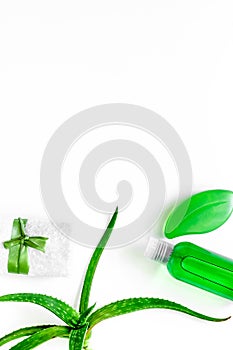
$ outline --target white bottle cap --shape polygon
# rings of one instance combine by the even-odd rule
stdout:
[[[150,237],[147,247],[144,254],[147,257],[153,260],[163,263],[167,263],[173,250],[174,246],[171,244],[165,241],[160,239],[156,239],[152,237]]]

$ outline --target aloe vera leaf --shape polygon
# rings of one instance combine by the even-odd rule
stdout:
[[[46,328],[52,327],[55,325],[43,325],[39,326],[35,326],[22,328],[12,332],[0,338],[0,346],[1,346],[9,342],[19,338],[31,335],[37,332]]]
[[[85,325],[78,329],[74,330],[73,329],[70,333],[69,348],[69,350],[82,350],[83,348],[84,343],[86,334],[88,328],[88,324],[85,324]]]
[[[28,302],[36,304],[41,306],[47,309],[53,313],[66,323],[67,325],[72,326],[76,326],[79,318],[79,314],[72,307],[60,300],[47,295],[28,293],[21,293],[17,294],[13,294],[5,295],[0,297],[0,302],[2,301],[19,302]]]
[[[65,326],[56,326],[48,328],[47,328],[37,332],[32,335],[11,348],[11,350],[30,350],[42,344],[43,343],[56,337],[62,337],[70,332],[69,328]]]
[[[94,251],[94,252],[89,263],[86,273],[83,284],[80,301],[79,312],[82,313],[88,308],[90,293],[92,283],[93,279],[99,260],[106,245],[109,239],[115,224],[117,217],[118,213],[118,209],[117,207],[102,237]]]
[[[164,231],[166,238],[172,238],[184,235],[193,234],[200,234],[212,231],[224,224],[231,215],[233,208],[233,192],[225,190],[209,190],[194,195],[190,198],[184,201],[171,212],[165,224]]]
[[[226,320],[231,317],[223,318],[218,318],[207,316],[203,314],[199,313],[177,303],[162,299],[156,298],[129,298],[131,299],[126,299],[111,303],[97,310],[89,316],[88,321],[90,330],[98,323],[109,318],[129,313],[146,309],[158,308],[169,309],[185,313],[198,318],[210,321],[218,322]]]
[[[87,318],[91,313],[95,307],[96,305],[96,303],[90,307],[80,315],[78,323],[78,325],[81,325],[87,322],[86,321]]]

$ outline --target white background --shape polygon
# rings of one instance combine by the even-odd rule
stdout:
[[[40,161],[49,138],[60,124],[81,110],[99,104],[114,102],[123,102],[137,104],[154,110],[165,118],[173,125],[184,141],[192,161],[194,179],[193,192],[214,188],[232,189],[233,169],[232,165],[233,67],[233,1],[167,1],[73,1],[23,1],[0,1],[0,97],[0,147],[1,153],[0,180],[0,221],[7,215],[26,217],[45,215],[40,193],[39,182]],[[166,268],[146,260],[143,256],[146,237],[139,241],[127,247],[105,252],[94,280],[91,301],[97,301],[97,306],[125,297],[140,296],[158,296],[176,301],[203,313],[215,316],[227,316],[233,313],[232,302],[178,282],[168,275]],[[213,350],[231,342],[233,320],[220,324],[211,323],[166,310],[149,310],[109,320],[97,326],[93,331],[92,346],[93,350],[177,348],[184,349],[209,348]],[[74,262],[69,279],[43,279],[14,276],[0,277],[0,294],[27,291],[53,295],[73,304],[77,288],[91,250],[74,244],[73,249]],[[58,322],[56,317],[39,307],[27,304],[6,304],[0,304],[1,335],[27,325]],[[189,236],[189,240],[233,258],[232,218],[223,227],[213,233],[197,237]],[[54,340],[39,349],[68,349],[67,340]],[[10,349],[8,344],[1,349]]]

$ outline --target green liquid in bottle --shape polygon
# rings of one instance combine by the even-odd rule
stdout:
[[[154,260],[167,264],[167,269],[173,277],[177,279],[218,295],[225,298],[233,300],[233,260],[209,251],[189,242],[183,242],[179,243],[174,246],[162,240],[158,240],[151,238],[145,254]]]

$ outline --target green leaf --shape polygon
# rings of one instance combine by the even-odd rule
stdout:
[[[69,348],[69,350],[82,350],[83,348],[84,343],[85,339],[85,336],[88,328],[88,324],[87,324],[82,327],[76,330],[72,330],[70,333]]]
[[[8,271],[12,273],[23,274],[28,274],[29,270],[28,253],[28,248],[22,244],[17,244],[19,245],[14,245],[9,247],[8,266]],[[27,222],[27,219],[23,219],[19,218],[20,219],[14,219],[12,229],[11,239],[13,240],[20,239],[23,237],[25,237],[25,233],[24,228]],[[8,240],[7,243],[9,242]]]
[[[48,238],[46,237],[42,237],[32,236],[34,237],[29,237],[29,239],[27,240],[25,240],[24,244],[32,248],[36,249],[40,251],[45,252],[45,248]]]
[[[209,190],[194,195],[183,202],[173,210],[169,216],[165,225],[164,231],[166,238],[172,238],[184,235],[193,234],[200,234],[212,231],[224,224],[231,215],[233,208],[233,192],[225,190]]]
[[[89,328],[92,328],[98,323],[109,318],[129,313],[146,309],[158,308],[169,309],[179,311],[201,319],[218,322],[226,320],[231,317],[220,319],[222,318],[218,318],[210,317],[194,311],[177,303],[162,299],[156,298],[129,298],[131,299],[126,299],[111,303],[99,309],[92,314],[90,316],[87,321],[89,322]]]
[[[25,232],[25,227],[28,220],[19,218],[13,221],[11,240],[3,242],[4,248],[9,249],[8,264],[8,272],[12,273],[23,274],[29,274],[29,268],[28,247],[36,249],[40,251],[45,252],[46,241],[49,238],[45,237],[35,236],[31,237],[27,236]]]
[[[12,239],[8,241],[3,242],[3,245],[5,249],[9,249],[21,243],[21,238],[15,238],[17,239]]]
[[[117,217],[118,213],[118,209],[117,207],[109,223],[105,232],[97,246],[93,254],[89,264],[87,270],[85,277],[81,294],[80,304],[79,309],[80,313],[82,313],[88,308],[90,293],[92,283],[93,279],[99,260],[106,245],[109,239],[115,224]]]
[[[1,346],[9,342],[19,338],[31,335],[37,332],[46,328],[53,327],[52,325],[44,325],[40,326],[35,326],[23,328],[17,330],[8,334],[1,338],[0,339],[0,346]]]
[[[28,302],[36,304],[41,306],[47,309],[53,313],[66,323],[67,325],[72,326],[72,327],[77,325],[79,317],[79,314],[70,306],[62,301],[47,295],[28,293],[20,293],[18,294],[11,294],[3,296],[0,297],[0,303],[1,301],[24,302]]]
[[[11,350],[29,350],[34,348],[49,340],[50,340],[56,337],[62,337],[66,335],[70,332],[69,328],[64,326],[55,326],[53,327],[47,328],[37,332],[32,335],[28,338],[22,341],[16,345],[11,348]]]
[[[22,244],[18,244],[20,245],[12,247],[9,250],[8,263],[8,272],[13,273],[22,274],[26,274],[26,276],[29,272],[29,268],[28,251],[28,247]]]
[[[87,318],[91,313],[95,307],[96,305],[96,303],[90,307],[80,315],[78,323],[78,325],[81,325],[87,322],[86,321]]]

